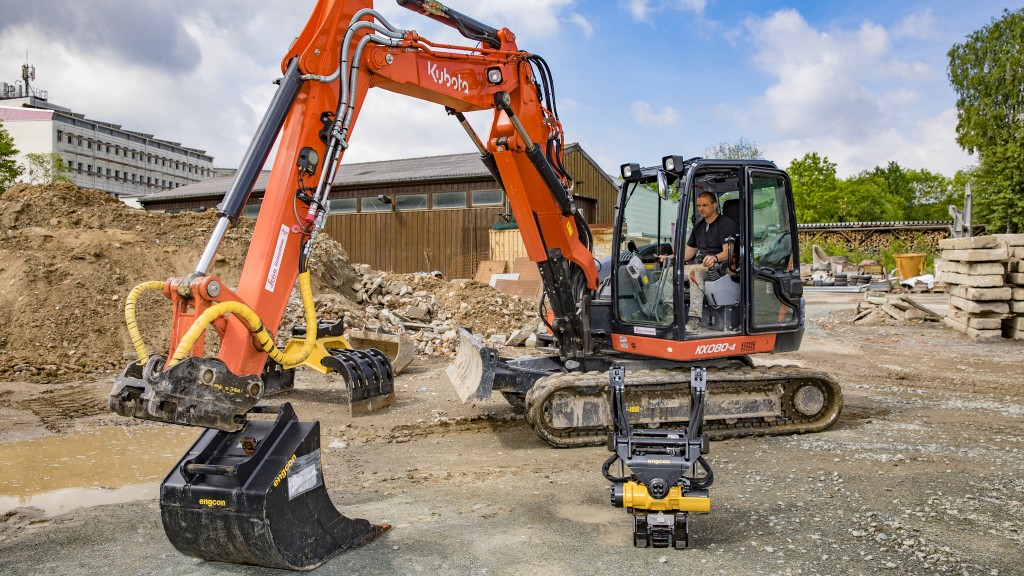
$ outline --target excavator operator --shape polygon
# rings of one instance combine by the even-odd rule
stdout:
[[[705,274],[709,269],[728,258],[729,250],[727,238],[734,237],[738,232],[736,223],[719,213],[717,197],[712,192],[704,191],[699,194],[696,200],[696,209],[700,217],[688,238],[684,253],[685,266],[684,273],[690,280],[690,297],[689,316],[686,328],[689,333],[699,329],[703,311],[704,293],[703,289]]]

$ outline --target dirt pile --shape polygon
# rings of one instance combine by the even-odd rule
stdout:
[[[103,192],[62,184],[50,186],[15,185],[0,197],[0,379],[63,381],[88,373],[119,370],[136,355],[124,326],[124,297],[137,283],[188,274],[193,270],[217,220],[215,212],[152,213],[130,208]],[[406,330],[400,315],[428,304],[427,326],[471,326],[483,335],[489,330],[506,331],[525,322],[526,310],[536,310],[536,304],[505,297],[487,286],[474,283],[450,283],[434,278],[397,277],[361,267],[358,273],[339,244],[321,234],[312,258],[313,284],[322,318],[339,317],[347,312],[351,326]],[[243,220],[228,232],[210,271],[236,287],[254,226],[252,220]],[[144,339],[153,352],[166,353],[171,308],[161,296],[149,292],[139,301],[138,318]],[[441,345],[445,330],[418,329],[426,353],[452,352]],[[397,282],[404,282],[411,291],[390,293]],[[370,289],[367,278],[386,278]],[[391,322],[392,315],[403,324]]]

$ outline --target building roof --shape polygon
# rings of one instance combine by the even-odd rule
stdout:
[[[373,186],[409,182],[464,180],[490,178],[490,174],[477,153],[465,153],[436,156],[347,164],[342,164],[333,182],[333,187]],[[174,189],[151,194],[139,199],[143,203],[176,201],[223,196],[229,189],[234,176],[226,176],[209,179]],[[266,170],[260,174],[253,189],[253,193],[265,193],[270,173]],[[566,147],[566,154],[574,149],[582,150],[576,143]],[[589,161],[593,161],[584,153]]]

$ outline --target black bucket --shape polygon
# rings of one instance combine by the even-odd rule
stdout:
[[[324,485],[320,455],[319,422],[300,422],[290,404],[285,403],[278,407],[255,406],[254,413],[278,413],[275,421],[250,421],[238,433],[206,430],[161,485],[161,515],[165,531],[170,541],[179,552],[202,559],[296,570],[310,570],[344,550],[364,544],[390,527],[343,516],[333,505]]]

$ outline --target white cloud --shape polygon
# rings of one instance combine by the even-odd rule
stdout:
[[[594,30],[593,31],[593,26],[585,17],[578,13],[574,12],[569,15],[569,21],[579,27],[582,31],[585,38],[588,39],[592,38]]]
[[[950,174],[963,165],[966,155],[960,152],[954,141],[952,125],[948,122],[947,113],[915,122],[908,119],[921,117],[916,109],[932,99],[923,82],[936,78],[936,72],[925,63],[901,60],[893,52],[890,33],[877,24],[865,22],[852,29],[820,30],[813,27],[795,10],[783,10],[761,19],[751,19],[745,22],[755,47],[754,60],[762,70],[775,78],[775,82],[753,101],[748,110],[736,110],[733,115],[741,125],[752,126],[767,123],[776,131],[776,143],[765,142],[766,147],[777,161],[785,163],[810,151],[826,155],[847,175],[895,160],[911,168],[923,167]]]
[[[629,13],[632,18],[639,22],[651,22],[651,16],[653,13],[673,10],[703,14],[708,0],[653,0],[619,0],[619,7]]]
[[[907,16],[899,22],[893,27],[891,32],[894,38],[906,38],[925,39],[934,37],[936,34],[936,25],[937,21],[930,8],[921,11],[913,13]]]
[[[532,37],[554,35],[558,30],[562,12],[573,4],[574,0],[490,0],[483,2],[460,0],[459,2],[447,1],[445,5],[492,27],[499,28],[507,27],[517,35],[517,41],[521,45]]]
[[[648,14],[651,8],[649,0],[620,0],[619,5],[627,10],[634,20],[642,22],[648,21]]]
[[[634,101],[631,105],[631,113],[633,120],[639,124],[647,126],[668,126],[677,122],[679,118],[678,112],[670,106],[665,106],[659,111],[655,112],[649,103],[642,101]]]
[[[814,151],[837,164],[837,172],[840,177],[848,177],[894,160],[903,167],[917,169],[921,168],[950,176],[958,170],[974,162],[975,158],[963,151],[955,142],[956,110],[951,108],[943,111],[934,116],[922,118],[912,123],[910,131],[892,127],[878,131],[859,141],[851,141],[830,135],[814,135],[803,138],[790,139],[766,145],[766,157],[773,159],[782,167],[787,167],[791,160],[803,157],[808,151]]]

